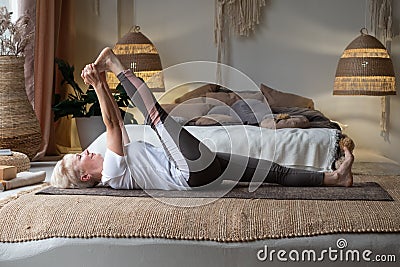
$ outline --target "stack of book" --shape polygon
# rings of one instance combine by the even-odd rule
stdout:
[[[11,150],[12,149],[0,149],[0,156],[12,156],[13,154]]]
[[[17,173],[17,166],[0,165],[0,191],[10,190],[11,189],[31,185],[45,181],[46,176],[46,171],[32,172],[24,171]],[[12,156],[13,152],[9,149],[0,149],[0,156]]]
[[[0,191],[10,190],[11,189],[31,185],[42,182],[46,179],[46,171],[32,172],[21,172],[17,173],[17,168],[14,166],[8,166],[0,165]]]

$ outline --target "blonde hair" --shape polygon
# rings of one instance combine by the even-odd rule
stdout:
[[[76,167],[73,162],[75,155],[73,154],[67,154],[62,159],[58,161],[54,168],[51,178],[50,184],[55,187],[62,188],[75,188],[73,187],[84,188],[93,187],[99,182],[92,180],[87,181],[83,181],[80,179],[84,172]]]

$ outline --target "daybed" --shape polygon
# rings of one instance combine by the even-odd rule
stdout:
[[[386,266],[395,265],[392,256],[399,257],[400,206],[399,173],[395,175],[356,175],[355,182],[376,182],[390,194],[394,201],[346,200],[328,200],[252,199],[215,199],[212,203],[202,198],[169,199],[173,206],[156,199],[143,197],[128,197],[73,195],[38,195],[29,192],[0,202],[0,223],[2,227],[0,234],[0,266],[144,266],[264,266],[268,265],[283,266],[288,263],[277,258],[278,250],[284,250],[287,254],[279,256],[286,258],[293,250],[312,258],[308,260],[298,259],[299,265],[312,266],[347,266],[353,264],[363,266],[375,264],[376,256],[386,256]],[[232,124],[228,126],[227,120],[204,119],[204,115],[182,119],[183,124],[195,124],[201,117],[209,124],[219,124],[210,126],[189,125],[185,127],[216,150],[225,150],[268,158],[292,166],[315,167],[321,170],[331,169],[339,149],[340,131],[334,124],[331,128],[297,128],[273,130],[253,125]],[[159,146],[156,136],[147,125],[126,126],[132,139],[143,139]],[[103,151],[105,138],[103,134],[88,148]],[[369,263],[365,258],[345,260],[353,256],[356,250],[362,253],[370,249],[373,253],[368,255]],[[320,257],[323,250],[335,250],[334,258]],[[311,251],[315,251],[318,256],[314,261]],[[190,204],[191,208],[184,208],[185,204]],[[179,119],[182,114],[173,114]],[[269,259],[272,249],[275,254]],[[272,145],[268,141],[276,139]],[[274,119],[271,114],[266,118]]]
[[[240,91],[234,92],[215,85],[205,84],[180,96],[180,88],[175,88],[159,98],[165,110],[192,133],[204,142],[213,150],[223,152],[231,152],[247,156],[264,158],[286,166],[321,171],[336,169],[335,162],[343,156],[340,143],[344,141],[350,144],[350,149],[354,150],[354,144],[350,138],[342,134],[340,126],[332,121],[319,111],[314,109],[314,103],[312,99],[293,94],[280,92],[262,84],[259,91]],[[128,131],[132,140],[145,140],[160,147],[160,142],[155,134],[148,126],[140,125],[127,125]],[[100,137],[88,149],[104,153],[105,135]],[[139,120],[143,120],[138,113],[134,113]],[[172,99],[170,94],[175,95]]]

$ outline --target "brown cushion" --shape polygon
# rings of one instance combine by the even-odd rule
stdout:
[[[194,98],[205,97],[207,92],[213,92],[217,90],[217,86],[219,85],[211,84],[206,84],[185,94],[182,96],[175,99],[175,103],[182,103],[190,99]]]
[[[209,92],[207,93],[206,94],[206,103],[208,103],[214,105],[221,105],[225,104],[229,106],[230,106],[239,99],[237,95],[235,93],[217,92]]]
[[[264,95],[260,92],[254,91],[256,92],[212,92],[206,93],[206,103],[217,105],[225,104],[229,106],[233,105],[237,100],[244,99],[256,99],[265,102],[265,100]],[[216,99],[217,101],[214,100]]]
[[[289,118],[284,119],[280,119],[269,117],[261,121],[260,126],[260,127],[272,129],[291,128],[307,128],[310,126],[310,122],[308,120],[305,116],[297,115],[299,116],[289,116]]]
[[[202,116],[207,114],[208,112],[212,107],[212,105],[203,103],[193,103],[189,104],[184,103],[180,104],[162,104],[163,109],[172,116],[181,117],[189,119]]]
[[[193,104],[206,103],[205,99],[206,101],[206,98],[204,97],[195,97],[197,98],[192,98],[185,101],[184,102],[183,104]]]
[[[230,116],[221,114],[208,114],[210,115],[206,115],[199,118],[195,121],[195,125],[214,125],[219,123],[220,124],[239,123],[240,121]]]
[[[255,99],[260,101],[265,102],[266,100],[262,92],[258,91],[251,92],[247,91],[248,92],[237,92],[241,99]]]
[[[305,108],[314,109],[314,103],[312,99],[311,99],[294,94],[281,92],[277,90],[271,88],[263,84],[261,84],[260,88],[266,99],[270,107],[301,107]]]

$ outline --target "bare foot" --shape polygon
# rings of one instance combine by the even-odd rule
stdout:
[[[343,186],[347,187],[352,186],[353,182],[353,177],[351,169],[354,161],[354,157],[353,155],[347,147],[343,147],[345,155],[345,158],[343,162],[337,170],[331,173],[326,173],[324,179],[324,184],[330,186]]]
[[[110,47],[105,47],[99,55],[94,63],[100,73],[106,71],[111,71],[115,74],[117,75],[125,69]]]
[[[354,160],[354,156],[353,155],[347,147],[343,147],[345,155],[345,159],[337,171],[339,177],[338,178],[338,185],[347,186],[352,186],[353,182],[353,178],[352,171],[351,171]]]

